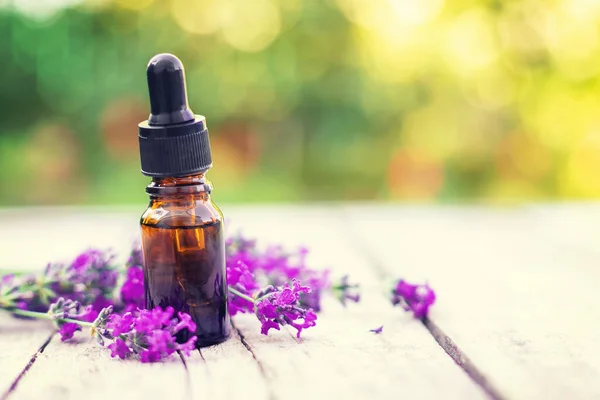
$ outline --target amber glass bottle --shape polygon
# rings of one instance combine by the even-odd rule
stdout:
[[[227,339],[229,335],[229,319],[227,307],[227,288],[225,262],[225,250],[222,214],[210,197],[212,187],[205,177],[205,173],[212,165],[209,140],[204,117],[193,114],[188,107],[183,66],[175,56],[168,54],[159,54],[150,61],[147,71],[151,108],[150,118],[139,125],[139,133],[142,173],[153,178],[146,190],[150,197],[150,204],[141,219],[146,304],[147,308],[172,306],[175,310],[189,313],[197,325],[198,346],[212,345]],[[184,335],[177,340],[188,340]]]

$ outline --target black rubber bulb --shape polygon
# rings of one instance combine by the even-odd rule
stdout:
[[[194,121],[195,117],[188,105],[184,68],[182,63],[176,56],[166,53],[155,55],[151,60],[147,67],[147,77],[151,108],[151,113],[147,123],[152,126],[164,126]]]
[[[140,159],[143,174],[154,177],[176,177],[187,176],[205,172],[213,165],[208,132],[205,116],[195,115],[188,106],[184,69],[181,61],[175,56],[171,54],[158,54],[151,59],[147,67],[147,77],[150,97],[151,113],[147,121],[140,121],[138,134],[140,149]]]

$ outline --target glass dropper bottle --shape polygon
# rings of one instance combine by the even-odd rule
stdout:
[[[153,179],[146,189],[150,199],[149,206],[141,218],[142,243],[146,307],[150,309],[159,306],[164,308],[170,306],[176,310],[189,313],[197,326],[198,347],[213,345],[229,338],[229,317],[227,307],[227,291],[223,218],[221,211],[211,200],[212,185],[206,178],[206,172],[213,166],[205,117],[193,114],[188,105],[184,68],[180,60],[172,54],[158,54],[149,61],[147,73],[151,110],[149,119],[139,124],[139,138],[142,172]],[[188,338],[183,335],[177,340],[184,341]]]

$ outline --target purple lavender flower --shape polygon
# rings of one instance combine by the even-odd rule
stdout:
[[[107,348],[111,350],[111,357],[114,358],[118,357],[121,359],[125,359],[128,355],[132,353],[132,351],[131,350],[123,340],[119,338],[116,338],[114,342],[108,345]]]
[[[281,246],[271,246],[259,258],[257,262],[257,269],[266,275],[268,283],[274,286],[280,286],[294,279],[305,282],[310,286],[311,292],[302,292],[300,296],[299,303],[303,308],[310,308],[316,312],[321,311],[321,298],[323,293],[331,288],[330,270],[319,271],[311,269],[306,265],[306,260],[309,250],[305,247],[300,247],[296,253],[286,253]]]
[[[103,309],[112,305],[113,305],[113,302],[103,296],[100,296],[95,299],[91,305],[92,309],[96,312],[96,316],[97,315],[99,311]],[[92,321],[95,319],[94,317]]]
[[[144,273],[142,267],[133,264],[127,271],[126,279],[121,288],[120,292],[121,298],[127,310],[133,310],[144,307]]]
[[[134,318],[132,313],[126,313],[122,316],[115,314],[111,314],[106,325],[107,329],[110,329],[113,336],[119,336],[122,334],[130,332],[134,326]]]
[[[235,265],[227,261],[227,280],[230,287],[250,297],[258,288],[258,283],[254,280],[254,276],[250,271],[248,265],[239,259]],[[230,315],[235,315],[238,313],[243,313],[252,312],[254,309],[254,303],[237,295],[230,295],[228,303]]]
[[[382,333],[383,329],[383,325],[381,326],[380,327],[369,330],[371,332],[376,333],[374,334],[378,334]]]
[[[248,290],[235,289],[251,296],[252,290],[256,290],[261,285],[267,285],[280,286],[295,279],[308,283],[313,291],[309,293],[302,293],[300,300],[300,305],[318,312],[321,308],[320,303],[322,293],[332,288],[328,270],[318,271],[309,268],[306,263],[308,252],[307,247],[301,247],[295,252],[287,252],[279,245],[269,246],[264,252],[258,249],[254,240],[249,240],[239,234],[226,240],[227,252],[228,281],[231,287],[231,282],[236,281],[236,277],[230,274],[234,272],[240,262],[256,282],[251,288],[246,284]],[[233,314],[250,311],[249,303],[238,297],[232,296],[234,302],[238,302],[240,304],[229,304]]]
[[[267,335],[270,329],[275,329],[279,330],[280,326],[289,325],[297,330],[297,337],[299,338],[302,330],[316,325],[317,315],[310,309],[303,309],[298,304],[301,293],[310,293],[310,288],[306,286],[301,286],[299,282],[294,279],[291,287],[287,283],[282,287],[276,288],[272,286],[267,287],[257,295],[258,301],[255,308],[255,313],[262,325],[261,330],[262,334]]]
[[[127,313],[123,315],[111,314],[111,311],[102,313],[94,324],[96,336],[101,344],[106,340],[115,340],[107,346],[111,351],[111,357],[125,358],[130,354],[140,354],[140,360],[144,363],[160,361],[175,352],[180,351],[189,356],[194,349],[197,337],[193,335],[186,343],[177,343],[175,335],[185,329],[195,333],[196,326],[189,315],[185,313],[178,313],[178,318],[173,318],[174,310],[170,306],[164,310],[159,307],[152,310],[140,310],[137,314]]]
[[[129,257],[126,263],[126,268],[130,268],[134,266],[141,267],[143,266],[143,255],[141,246],[139,242],[135,242],[132,247],[132,249]]]
[[[124,312],[131,312],[135,311],[139,308],[143,308],[145,304],[144,279],[143,264],[142,266],[143,257],[142,250],[139,242],[135,242],[132,247],[129,258],[126,263],[126,278],[120,289],[120,296],[122,303]]]
[[[245,238],[240,234],[239,234],[226,239],[226,259],[227,267],[233,268],[239,264],[240,262],[246,265],[250,272],[253,273],[257,266],[257,260],[258,256],[256,248],[256,244],[254,240],[249,240]]]
[[[305,266],[305,262],[307,251],[305,248],[299,250],[297,260],[295,260],[292,254],[286,253],[281,245],[274,245],[268,247],[264,253],[257,259],[257,268],[263,271],[270,279],[272,284],[277,286],[284,283],[282,281],[298,278],[300,272]]]
[[[82,306],[80,302],[67,299],[60,297],[56,302],[51,304],[48,309],[48,314],[51,315],[54,320],[66,319],[68,318],[72,319],[81,318],[87,315],[90,311],[91,307],[86,307]]]
[[[13,284],[15,280],[15,275],[13,274],[8,274],[1,277],[0,282],[0,295],[3,295],[8,294],[11,292],[15,289],[15,285]]]
[[[417,318],[423,318],[427,316],[429,308],[436,300],[435,292],[427,285],[413,285],[401,279],[397,283],[392,292],[392,303],[395,305],[401,304],[406,311],[412,311],[416,319]]]
[[[252,239],[247,239],[239,233],[226,239],[226,249],[228,255],[243,253],[249,254],[255,251],[256,241]]]
[[[72,276],[76,282],[84,284],[90,288],[99,291],[105,298],[111,296],[115,288],[118,277],[118,271],[114,268],[112,264],[114,260],[114,254],[96,249],[90,249],[81,254],[75,259],[67,270]]]
[[[81,325],[75,322],[67,322],[66,320],[90,321],[93,316],[94,318],[97,314],[91,306],[83,307],[79,302],[68,299],[60,298],[49,306],[48,313],[52,318],[58,329],[57,331],[60,335],[63,342],[72,338],[77,331],[81,331]]]
[[[72,338],[73,337],[75,332],[83,330],[82,329],[82,328],[79,324],[75,323],[65,323],[64,322],[58,331],[61,337],[61,341],[66,341]]]
[[[301,293],[299,303],[302,307],[311,309],[315,312],[321,312],[321,298],[324,292],[331,289],[330,270],[318,271],[310,270],[306,269],[303,274],[304,278],[303,281],[307,282],[307,284],[312,290],[308,293]]]
[[[70,264],[49,264],[46,268],[42,278],[38,279],[40,288],[51,292],[38,295],[39,304],[38,308],[59,297],[69,298],[87,304],[95,303],[100,298],[104,299],[104,304],[109,299],[111,299],[117,283],[119,272],[113,264],[115,256],[112,252],[107,252],[96,249],[90,249],[78,255]]]

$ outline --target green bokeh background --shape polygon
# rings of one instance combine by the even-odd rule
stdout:
[[[132,0],[101,1],[57,0],[0,0],[0,205],[59,204],[129,204],[146,202],[144,187],[149,181],[139,173],[136,124],[149,115],[144,67],[155,53],[174,52],[185,63],[191,109],[207,117],[216,165],[209,173],[219,202],[287,202],[336,200],[431,201],[510,201],[594,198],[600,196],[600,3],[590,0],[537,1],[439,0]]]

